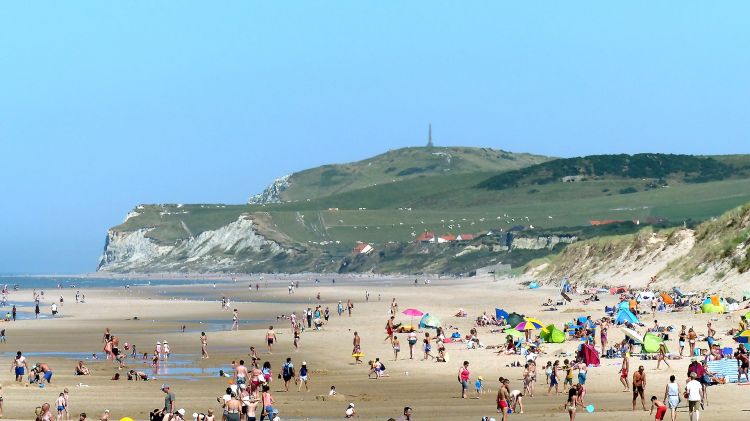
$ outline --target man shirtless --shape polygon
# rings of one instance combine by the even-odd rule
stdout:
[[[240,421],[240,414],[242,407],[242,402],[235,397],[231,395],[231,399],[226,402],[224,409],[225,417],[226,421]]]
[[[632,383],[633,398],[632,403],[632,410],[635,411],[636,401],[639,395],[642,404],[643,410],[646,411],[644,394],[644,390],[646,386],[646,376],[644,366],[639,366],[639,370],[634,373]]]
[[[353,343],[353,353],[355,356],[355,364],[360,364],[362,363],[361,358],[361,339],[357,332],[354,332]]]
[[[23,356],[21,351],[18,351],[16,356],[11,366],[11,371],[15,371],[15,378],[17,382],[22,382],[26,370],[28,370],[28,364],[26,358]]]
[[[240,360],[238,365],[235,368],[235,377],[238,385],[241,384],[247,384],[248,371],[244,364],[244,360]]]
[[[507,384],[505,379],[501,377],[499,380],[500,382],[500,386],[497,395],[497,412],[502,413],[503,417],[503,421],[507,421],[507,412],[509,405],[509,392]]]

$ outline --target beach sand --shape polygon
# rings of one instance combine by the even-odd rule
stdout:
[[[292,296],[287,293],[288,280],[264,279],[259,292],[247,290],[248,281],[211,284],[86,290],[86,304],[74,303],[75,290],[48,290],[42,312],[49,313],[50,299],[65,296],[60,318],[4,323],[8,343],[0,344],[6,366],[2,379],[5,419],[33,419],[33,410],[44,402],[52,403],[65,386],[70,390],[72,419],[83,410],[96,420],[106,408],[112,411],[111,420],[127,416],[139,420],[148,419],[149,410],[163,407],[162,381],[171,384],[179,408],[185,408],[188,415],[214,408],[215,413],[222,414],[215,398],[222,395],[230,379],[219,377],[218,369],[228,368],[232,360],[248,359],[249,346],[255,345],[262,359],[272,363],[274,379],[270,386],[282,419],[342,419],[348,402],[353,402],[361,419],[397,418],[405,405],[414,408],[414,420],[456,419],[477,421],[483,416],[494,416],[499,375],[511,379],[511,389],[522,389],[522,368],[507,367],[512,361],[522,362],[521,356],[500,356],[488,349],[469,350],[458,344],[447,344],[449,362],[422,361],[421,349],[415,349],[415,360],[409,360],[405,333],[400,335],[402,350],[399,361],[393,361],[392,347],[384,341],[390,300],[396,297],[400,310],[415,308],[439,317],[445,327],[457,326],[465,336],[483,310],[492,315],[495,307],[526,314],[559,326],[577,316],[602,317],[604,305],[614,305],[616,297],[602,294],[602,301],[585,305],[574,295],[574,302],[555,312],[542,311],[541,303],[560,296],[555,288],[528,290],[512,279],[432,279],[431,284],[414,286],[413,278],[358,279],[332,284],[329,277],[321,277],[322,284],[314,284],[309,274]],[[86,360],[92,376],[73,376],[76,354],[102,353],[102,334],[107,327],[124,342],[136,345],[140,353],[152,352],[157,341],[169,340],[173,356],[169,374],[147,382],[111,381],[118,369],[112,362]],[[618,373],[620,360],[602,359],[602,366],[589,369],[586,402],[597,409],[591,414],[578,410],[583,420],[622,417],[637,420],[654,419],[646,411],[631,412],[631,394],[622,392]],[[546,354],[539,356],[540,366],[535,398],[524,397],[525,414],[511,414],[512,419],[568,419],[561,408],[565,395],[547,396],[542,366],[561,352],[573,353],[579,342],[545,345]],[[710,388],[709,404],[700,419],[746,419],[750,409],[750,386],[724,385]],[[699,333],[705,333],[706,322],[712,319],[724,346],[737,346],[724,332],[738,324],[739,312],[731,317],[679,312],[657,314],[660,325],[693,325]],[[26,353],[73,353],[29,355],[29,363],[47,362],[55,372],[50,386],[41,389],[33,385],[15,383],[9,369],[16,350]],[[276,320],[277,315],[301,312],[319,303],[331,309],[331,320],[321,331],[307,330],[302,334],[300,351],[294,352],[289,320]],[[689,360],[669,361],[673,367],[655,371],[656,362],[632,359],[631,371],[644,364],[647,375],[646,400],[652,395],[662,398],[669,375],[674,373],[683,387]],[[297,370],[303,360],[308,362],[311,392],[283,391],[282,382],[275,378],[287,356],[292,357]],[[366,365],[355,366],[351,356],[353,331],[360,332],[365,361],[380,357],[391,377],[368,381]],[[461,399],[456,374],[463,360],[470,361],[471,385],[478,375],[483,376],[487,392],[478,399]],[[241,326],[240,332],[227,331],[233,313],[220,309],[221,295],[230,296],[241,320],[254,320]],[[484,345],[503,344],[505,334],[489,333],[490,327],[478,327],[479,338]],[[274,325],[279,340],[272,355],[267,354],[263,338],[268,325]],[[356,303],[352,317],[336,315],[336,302],[349,299]],[[210,359],[201,361],[199,335],[204,328],[208,333]],[[152,374],[147,361],[127,359],[128,367]],[[31,290],[11,291],[10,300],[31,301]],[[615,327],[610,329],[610,342],[622,340],[623,334]],[[667,343],[671,351],[677,351],[676,332]],[[460,307],[468,312],[469,318],[452,317]],[[340,396],[327,397],[331,385],[335,385]],[[412,318],[398,314],[396,321],[409,324]],[[649,315],[640,319],[650,328],[654,319]],[[687,419],[687,408],[680,408],[679,419]],[[370,292],[370,301],[365,303],[365,290]],[[198,320],[216,321],[199,325]],[[179,332],[184,323],[188,332]]]

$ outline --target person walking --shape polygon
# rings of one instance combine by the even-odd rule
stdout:
[[[703,387],[697,379],[697,376],[695,372],[690,372],[690,381],[688,381],[685,387],[685,396],[688,401],[688,407],[690,419],[692,421],[699,421],[700,413],[700,409],[702,406],[702,401],[704,396],[703,391]]]
[[[632,407],[633,411],[635,410],[636,402],[639,395],[642,404],[643,410],[646,411],[645,402],[644,392],[646,385],[646,377],[645,370],[644,366],[639,366],[639,369],[633,375],[632,386],[633,396],[632,403]]]
[[[668,408],[671,412],[671,421],[675,421],[677,414],[677,408],[681,400],[680,397],[680,389],[678,384],[674,375],[671,375],[669,383],[665,386],[664,402],[667,404]]]
[[[461,385],[461,399],[467,399],[467,393],[469,385],[470,374],[469,367],[469,361],[464,361],[462,366],[458,369],[458,380]]]

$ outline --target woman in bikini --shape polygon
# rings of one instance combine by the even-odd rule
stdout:
[[[568,392],[568,397],[562,408],[568,412],[570,421],[575,421],[577,402],[577,388],[571,388]]]

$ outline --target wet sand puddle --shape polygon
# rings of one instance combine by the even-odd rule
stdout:
[[[145,372],[151,380],[161,379],[173,379],[193,381],[211,377],[219,377],[222,370],[231,373],[232,369],[230,364],[218,366],[201,366],[187,354],[175,354],[167,360],[160,362],[157,367],[153,367],[149,360],[135,359],[125,359],[126,368],[121,372],[121,376],[126,377],[128,369]],[[23,354],[30,360],[30,364],[43,361],[48,358],[60,358],[75,361],[86,361],[87,365],[93,363],[111,364],[115,368],[116,364],[111,360],[107,360],[103,353],[61,352],[27,352]],[[5,352],[0,355],[11,360],[16,354]]]

